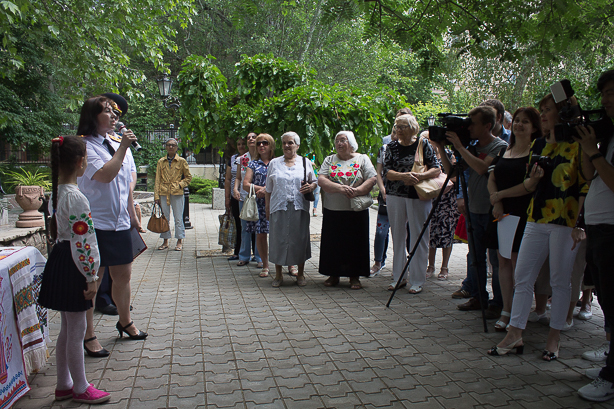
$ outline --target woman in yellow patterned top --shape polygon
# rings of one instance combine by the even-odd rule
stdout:
[[[550,255],[550,282],[552,289],[552,304],[549,334],[541,357],[549,362],[558,358],[560,342],[560,332],[565,325],[571,292],[570,282],[572,270],[578,247],[572,234],[579,212],[579,198],[588,188],[581,172],[581,151],[578,142],[556,142],[554,127],[560,122],[559,111],[567,102],[555,103],[551,93],[541,100],[539,106],[544,137],[534,141],[531,147],[531,157],[541,156],[539,163],[532,159],[529,164],[529,177],[516,189],[534,193],[528,209],[528,220],[520,248],[515,273],[516,288],[514,296],[509,330],[506,336],[499,344],[487,352],[491,355],[504,355],[514,348],[518,354],[523,352],[522,333],[525,327],[531,309],[533,290],[538,273],[546,258]],[[577,105],[576,99],[572,97],[571,104]]]

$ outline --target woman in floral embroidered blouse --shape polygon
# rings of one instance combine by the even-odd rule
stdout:
[[[393,290],[402,273],[407,260],[407,256],[405,244],[407,236],[406,223],[409,223],[410,249],[414,247],[419,234],[427,218],[432,206],[431,200],[420,200],[414,186],[421,181],[436,177],[441,173],[440,163],[432,146],[427,139],[422,139],[423,155],[423,160],[428,169],[425,173],[417,173],[412,171],[415,156],[420,140],[418,136],[419,126],[413,115],[403,115],[395,119],[395,126],[399,140],[391,142],[388,146],[383,163],[384,175],[386,179],[387,209],[393,240],[393,276],[395,281],[389,286],[389,290]],[[410,263],[409,270],[410,293],[416,294],[422,291],[422,287],[426,280],[426,273],[428,253],[428,227],[426,235],[422,238]],[[404,279],[399,286],[405,286],[408,280]]]
[[[319,269],[319,273],[330,276],[324,283],[327,287],[339,284],[339,277],[349,277],[351,289],[361,289],[360,276],[368,277],[370,273],[369,266],[370,261],[369,242],[369,217],[368,208],[360,211],[352,210],[350,198],[368,195],[376,182],[376,172],[368,156],[356,153],[358,146],[353,133],[349,131],[340,131],[335,138],[336,154],[330,155],[323,161],[318,179],[322,191],[323,213]]]
[[[557,359],[559,354],[560,332],[564,327],[571,297],[571,274],[578,247],[572,237],[572,233],[579,211],[579,198],[582,191],[586,191],[587,185],[581,173],[581,149],[577,142],[556,142],[554,129],[559,120],[559,111],[566,103],[556,104],[550,93],[539,103],[544,138],[536,139],[531,146],[530,156],[535,155],[548,157],[549,164],[543,167],[531,162],[529,177],[515,189],[534,192],[527,211],[528,219],[519,251],[515,272],[515,287],[509,331],[502,341],[487,352],[491,355],[502,355],[514,348],[520,354],[523,346],[522,334],[530,312],[535,281],[546,258],[550,253],[550,281],[552,289],[552,302],[550,328],[542,358],[548,362]],[[576,99],[572,98],[572,104],[577,104]]]

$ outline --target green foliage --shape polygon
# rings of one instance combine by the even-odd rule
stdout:
[[[147,174],[154,177],[157,169],[157,163],[161,158],[166,156],[167,153],[163,145],[164,141],[151,142],[147,140],[138,140],[143,149],[137,153],[134,152],[133,156],[137,169],[142,166],[148,166]]]
[[[217,180],[212,180],[206,179],[196,176],[194,176],[189,186],[188,186],[191,196],[191,201],[194,194],[202,196],[205,200],[212,200],[212,189],[218,186]]]
[[[197,153],[204,147],[212,143],[216,146],[222,146],[225,142],[225,136],[220,125],[220,118],[226,112],[227,100],[226,79],[217,67],[210,62],[215,58],[211,56],[204,57],[192,55],[184,61],[182,70],[178,77],[180,102],[181,100],[180,115],[183,121],[179,133],[183,145],[187,144]]]
[[[274,58],[272,53],[267,55],[259,54],[252,57],[245,55],[241,55],[241,61],[236,64],[237,67],[234,78],[238,84],[236,89],[238,96],[251,105],[255,105],[265,99],[280,94],[286,90],[300,85],[306,83],[315,76],[315,71],[297,63],[288,61],[282,58]]]
[[[3,182],[14,189],[17,186],[41,186],[47,190],[51,189],[50,174],[38,169],[31,171],[25,168],[21,168],[19,171],[13,171],[7,170],[3,172],[4,178]]]
[[[81,103],[85,89],[91,88],[89,94],[104,92],[116,89],[119,82],[128,88],[145,80],[142,70],[131,64],[131,59],[149,62],[158,70],[165,70],[164,52],[176,52],[177,47],[172,40],[176,33],[171,23],[176,22],[185,28],[194,12],[191,0],[118,0],[102,4],[96,0],[69,0],[58,2],[50,2],[42,0],[14,0],[0,2],[0,27],[4,34],[0,57],[1,75],[12,79],[19,74],[15,71],[25,66],[26,59],[16,44],[16,31],[25,28],[36,45],[40,47],[47,60],[54,62],[58,68],[53,77],[64,86],[64,93],[72,98],[72,106],[76,109]],[[58,47],[50,47],[41,40],[50,35],[57,40]]]

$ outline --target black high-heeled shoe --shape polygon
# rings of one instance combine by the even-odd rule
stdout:
[[[97,339],[96,335],[94,337],[84,340],[83,344],[86,352],[88,356],[93,357],[106,357],[110,355],[110,352],[104,348],[98,351],[93,351],[88,348],[87,349],[86,343],[90,342]]]
[[[139,330],[139,333],[135,335],[131,335],[126,329],[134,325],[133,321],[132,321],[127,325],[123,327],[121,325],[119,321],[118,321],[116,325],[116,329],[118,330],[120,339],[121,338],[123,338],[124,331],[129,338],[129,339],[134,340],[141,340],[145,339],[148,335],[148,334]]]

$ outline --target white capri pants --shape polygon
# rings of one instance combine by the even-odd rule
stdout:
[[[393,242],[393,276],[396,283],[402,273],[407,260],[406,243],[406,223],[409,223],[410,243],[410,252],[415,245],[416,241],[432,207],[432,200],[425,201],[418,199],[410,199],[391,195],[387,195],[386,201],[388,214]],[[408,279],[410,286],[422,286],[426,280],[426,271],[428,259],[429,225],[426,230],[409,265]]]
[[[515,271],[515,291],[513,301],[510,325],[521,329],[525,328],[532,305],[534,285],[540,270],[546,258],[550,254],[550,282],[552,289],[552,303],[550,327],[556,330],[561,330],[564,326],[569,307],[571,292],[571,274],[578,249],[577,245],[572,252],[573,241],[571,237],[572,228],[566,226],[528,222],[526,226],[519,253]]]

